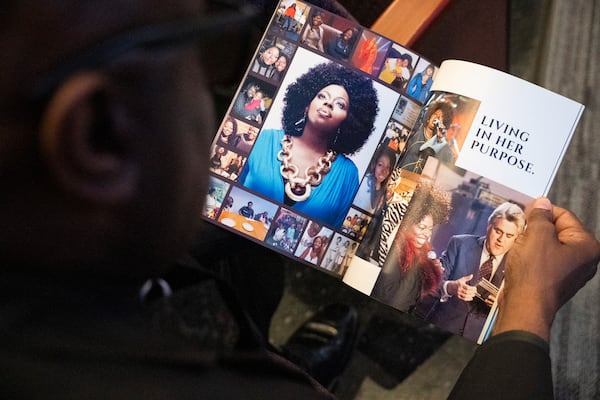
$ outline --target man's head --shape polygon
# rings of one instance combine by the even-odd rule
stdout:
[[[318,222],[312,221],[311,221],[309,225],[307,230],[309,236],[313,237],[318,234],[321,230],[322,226]]]
[[[246,133],[247,139],[252,141],[253,140],[257,137],[257,128],[253,127],[254,126],[249,126],[247,131]]]
[[[509,251],[518,236],[525,228],[526,223],[525,214],[520,207],[513,203],[505,202],[496,208],[492,213],[488,219],[488,223],[486,237],[486,246],[488,251],[491,255],[498,256],[502,255]]]
[[[412,57],[410,54],[406,53],[402,54],[401,54],[399,58],[401,61],[400,63],[403,68],[407,68],[412,69]]]
[[[127,47],[137,34],[123,34],[144,26],[154,34],[165,34],[165,22],[181,28],[180,21],[201,18],[205,13],[205,1],[108,0],[104,2],[72,0],[57,4],[40,1],[10,1],[3,3],[0,40],[4,58],[0,66],[0,98],[12,100],[0,102],[0,218],[6,228],[0,234],[0,257],[5,261],[51,268],[100,270],[112,264],[114,273],[140,274],[135,265],[143,266],[145,274],[169,260],[191,239],[206,183],[206,152],[208,140],[214,131],[212,102],[201,65],[203,57],[196,46],[166,46],[167,41]],[[127,51],[119,51],[116,42],[102,48],[98,44],[117,37]],[[81,55],[94,48],[91,55]],[[74,68],[69,62],[76,59]]]

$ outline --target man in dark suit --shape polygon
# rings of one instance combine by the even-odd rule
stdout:
[[[253,202],[249,201],[246,206],[241,207],[239,211],[239,214],[247,218],[252,218],[254,217]]]
[[[499,288],[504,277],[505,256],[525,226],[525,214],[519,206],[506,202],[497,207],[489,217],[486,235],[481,237],[473,235],[458,235],[452,237],[440,260],[444,269],[444,278],[441,290],[441,297],[430,317],[431,322],[454,333],[476,340],[479,336],[489,313],[490,308],[496,297],[494,288]]]

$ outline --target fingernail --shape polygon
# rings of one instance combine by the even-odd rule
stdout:
[[[548,199],[544,197],[539,197],[541,198],[538,198],[534,201],[533,206],[535,208],[539,208],[547,210],[552,210],[552,204],[549,199]]]

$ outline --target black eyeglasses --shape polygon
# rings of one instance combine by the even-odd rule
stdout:
[[[51,69],[35,80],[26,92],[25,97],[30,100],[43,101],[49,98],[54,91],[67,77],[81,70],[100,67],[133,50],[156,50],[188,44],[195,41],[205,41],[217,38],[231,32],[243,32],[249,29],[258,16],[257,10],[252,6],[234,1],[211,1],[212,5],[225,6],[229,10],[212,13],[203,17],[145,26],[136,28],[106,39],[71,56],[64,62]]]

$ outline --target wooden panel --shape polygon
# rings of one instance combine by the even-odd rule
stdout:
[[[444,8],[450,0],[394,0],[375,22],[372,26],[371,29],[399,43],[410,47],[414,42],[439,14]]]
[[[508,0],[483,1],[475,0],[394,0],[370,28],[375,31],[409,47],[439,65],[443,60],[453,58],[475,62],[502,70],[507,70],[508,28]]]

